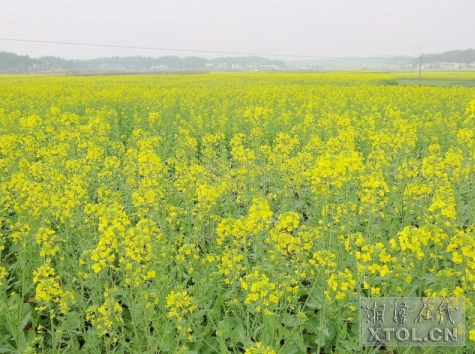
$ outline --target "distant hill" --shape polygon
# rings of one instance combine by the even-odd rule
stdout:
[[[199,70],[205,67],[209,70],[239,68],[247,66],[260,66],[277,67],[282,68],[286,64],[282,61],[269,59],[255,56],[247,57],[225,57],[213,59],[209,59],[198,57],[188,57],[182,58],[175,56],[165,56],[157,58],[136,56],[132,57],[118,57],[100,58],[88,60],[67,60],[56,57],[48,56],[42,57],[35,59],[28,56],[20,56],[14,53],[0,52],[0,71],[24,72],[28,72],[30,67],[34,65],[57,69],[78,70],[111,71],[139,71],[155,69],[181,69],[188,70],[192,69]]]
[[[475,62],[475,49],[468,49],[466,50],[456,50],[445,52],[441,54],[422,54],[422,59],[424,63],[448,62],[453,62],[469,64],[470,63]]]
[[[117,57],[99,58],[88,60],[66,60],[58,57],[48,56],[37,58],[33,58],[6,52],[0,52],[0,72],[17,72],[21,73],[28,72],[30,68],[36,66],[40,72],[44,70],[54,70],[65,69],[71,71],[121,72],[125,71],[174,70],[228,70],[233,69],[282,68],[286,67],[294,68],[305,67],[310,68],[325,67],[329,68],[334,67],[378,67],[411,65],[416,68],[420,59],[402,56],[398,57],[382,57],[376,60],[372,58],[304,59],[288,60],[287,62],[254,56],[248,57],[226,57],[211,59],[194,56],[190,57],[166,56],[156,58],[139,56],[129,57]],[[469,64],[475,62],[475,49],[449,51],[439,54],[422,54],[422,62],[426,64],[443,62],[448,63],[460,63]]]
[[[29,67],[35,64],[40,64],[41,61],[31,58],[28,56],[20,56],[16,54],[4,52],[0,52],[0,71],[24,72],[28,71]]]

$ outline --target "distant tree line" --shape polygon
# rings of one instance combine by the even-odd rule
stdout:
[[[37,59],[6,52],[0,52],[0,71],[26,72],[34,65],[45,65],[51,68],[60,68],[75,71],[91,70],[95,71],[102,70],[118,70],[122,68],[126,70],[149,70],[153,67],[163,66],[169,69],[202,70],[206,64],[211,64],[214,69],[218,68],[228,69],[235,65],[243,67],[253,64],[281,67],[285,67],[284,61],[269,59],[255,56],[243,57],[225,57],[210,59],[194,56],[181,58],[177,56],[165,56],[157,58],[137,56],[129,57],[112,57],[87,60],[67,60],[51,56],[44,56]],[[400,64],[411,63],[415,66],[420,62],[418,58],[399,57],[395,58],[382,59],[378,61],[361,59],[337,58],[325,61],[321,59],[320,63],[329,66],[345,66],[349,67],[360,66],[369,66],[389,64]],[[465,50],[455,50],[439,54],[422,54],[423,63],[454,62],[470,64],[475,61],[475,48]]]
[[[0,70],[9,70],[13,71],[24,72],[28,71],[28,68],[34,64],[41,64],[41,60],[31,58],[28,56],[21,56],[16,54],[5,52],[0,52]]]
[[[8,70],[20,72],[27,72],[29,68],[34,65],[47,65],[53,68],[61,68],[71,70],[99,70],[105,67],[116,68],[120,66],[128,70],[150,70],[151,67],[163,65],[171,69],[193,69],[198,70],[204,67],[207,63],[211,64],[215,68],[220,65],[230,67],[233,65],[245,66],[255,63],[262,65],[274,65],[278,67],[284,67],[285,63],[282,61],[263,58],[255,56],[247,57],[225,57],[213,59],[208,59],[194,56],[182,58],[175,56],[165,56],[157,58],[136,56],[132,57],[116,57],[100,58],[89,60],[67,60],[51,56],[47,56],[36,59],[11,53],[4,52],[0,52],[0,70]]]
[[[441,54],[421,54],[423,63],[451,62],[463,63],[467,64],[475,62],[475,49],[469,49],[465,50],[456,50],[445,52]],[[416,59],[413,61],[417,61],[420,59]]]

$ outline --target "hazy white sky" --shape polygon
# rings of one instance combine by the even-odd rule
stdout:
[[[456,49],[475,48],[475,0],[251,0],[134,0],[0,0],[0,38],[25,39],[184,49],[300,55],[335,56],[417,55],[421,53],[436,53]],[[221,55],[153,50],[125,49],[14,42],[0,40],[0,51],[8,51],[33,56],[52,55],[68,58],[84,59],[106,56],[128,56],[139,55],[156,57],[166,55],[217,57]]]

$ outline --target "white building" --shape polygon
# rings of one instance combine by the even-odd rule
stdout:
[[[50,72],[54,69],[48,65],[44,64],[33,64],[33,66],[29,67],[29,72],[36,73],[41,73]]]
[[[157,65],[151,66],[150,70],[151,70],[155,71],[168,69],[168,66],[166,65],[164,65],[160,64],[162,65]]]

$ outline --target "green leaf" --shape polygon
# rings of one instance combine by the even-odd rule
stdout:
[[[318,329],[320,324],[320,322],[313,313],[307,315],[307,320],[304,325],[304,328],[310,333],[318,333]]]
[[[244,344],[246,344],[246,338],[244,334],[245,333],[244,326],[241,319],[237,318],[234,321],[234,327],[230,335],[231,340],[235,343],[240,342]]]
[[[316,334],[317,338],[315,341],[315,344],[319,345],[322,347],[324,346],[327,340],[327,339],[330,335],[330,333],[327,328],[323,328]]]
[[[312,310],[313,310],[317,308],[321,308],[321,304],[315,299],[312,298],[307,301],[305,306]]]
[[[31,320],[32,316],[31,310],[29,311],[28,311],[21,321],[18,327],[18,330],[19,332],[24,330],[24,329],[30,320]]]
[[[266,314],[263,318],[263,322],[267,330],[268,328],[269,330],[269,331],[273,332],[281,328],[281,326],[280,321],[275,317],[277,316],[266,316]]]
[[[223,338],[226,338],[230,336],[231,332],[230,323],[230,319],[226,317],[222,320],[218,322],[217,329],[220,333]]]
[[[281,322],[287,327],[294,327],[298,324],[298,320],[296,315],[293,315],[286,313],[281,317]]]
[[[222,353],[228,353],[229,351],[226,344],[224,339],[220,337],[219,339],[218,337],[219,347],[219,352]]]
[[[221,353],[222,351],[219,343],[216,337],[208,337],[204,343],[204,347],[201,349],[201,353],[204,354],[210,354]]]
[[[283,348],[280,351],[279,349],[279,353],[286,354],[294,354],[300,351],[299,347],[296,345],[294,344]]]
[[[419,278],[423,280],[424,280],[425,284],[428,285],[432,284],[438,281],[436,275],[432,274],[427,274]]]

